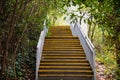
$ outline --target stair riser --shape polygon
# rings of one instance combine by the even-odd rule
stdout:
[[[84,51],[81,49],[43,49],[43,51]]]
[[[87,63],[65,63],[67,64],[63,63],[57,63],[59,64],[53,63],[41,63],[40,66],[89,66],[89,64]]]
[[[79,39],[66,39],[68,38],[64,39],[56,39],[52,38],[54,39],[45,39],[45,41],[79,41]]]
[[[41,61],[41,63],[87,63],[89,61],[77,61],[79,60],[73,61],[75,60],[71,61],[66,61],[62,60],[64,61]]]
[[[89,68],[58,68],[60,69],[56,68],[39,68],[39,70],[92,70]]]
[[[93,80],[93,78],[91,77],[84,78],[87,76],[83,76],[83,78],[79,77],[69,77],[71,76],[67,77],[56,77],[52,76],[54,77],[42,77],[38,79],[41,80]]]
[[[76,41],[78,42],[72,41],[71,42],[65,41],[54,41],[48,42],[48,41],[44,43],[46,44],[50,44],[48,43],[52,44],[56,44],[54,43],[58,44],[62,43],[63,44],[75,45],[76,44],[80,45],[80,42]]]
[[[44,47],[78,47],[82,48],[82,46],[80,45],[57,45],[59,46],[53,45],[52,46],[49,44],[50,45],[44,44]]]
[[[87,59],[85,57],[81,58],[83,57],[77,58],[68,58],[64,57],[64,58],[59,57],[61,58],[53,57],[42,57],[42,59],[52,59],[56,60],[61,59],[68,60],[69,59],[78,60]]]
[[[63,50],[66,49],[64,50],[69,49],[75,49],[73,50],[77,49],[78,51],[78,49],[82,50],[82,48],[78,47],[44,47],[44,51],[46,49],[50,50],[48,49],[58,49],[56,50],[63,49]]]
[[[72,33],[70,32],[54,32],[56,33],[52,32],[51,31],[50,36],[53,37],[51,35],[56,35],[57,36],[61,35],[65,36],[69,35],[67,36],[72,36]]]
[[[61,31],[66,32],[71,32],[70,29],[59,29],[53,28],[55,29],[50,29],[49,32],[63,32]]]
[[[70,33],[65,32],[61,32],[57,33],[58,32],[54,33],[52,33],[54,32],[50,33],[51,38],[53,36],[62,36],[60,35],[65,36],[72,36],[72,34]]]
[[[50,53],[59,54],[85,54],[84,51],[72,51],[68,50],[70,51],[58,51],[60,52],[56,51],[43,51],[43,53],[52,54]]]
[[[86,57],[86,55],[84,54],[79,55],[75,54],[60,54],[62,55],[58,54],[47,54],[43,53],[42,56],[44,57],[48,56],[46,57],[57,57],[55,56],[66,57],[64,56],[69,57],[79,57],[77,56],[82,57]]]
[[[82,46],[78,45],[70,45],[72,46],[68,45],[58,45],[57,48],[62,48],[62,47],[67,48],[71,47],[69,48],[74,47],[78,47],[83,49]],[[49,48],[56,48],[56,45],[51,45],[53,46],[49,45],[44,45],[44,48],[48,47]]]
[[[75,40],[71,41],[73,40],[45,40],[45,42],[63,42],[67,43],[65,42],[71,43],[76,42],[80,43],[80,41]]]
[[[61,70],[57,71],[54,70],[54,72],[47,70],[43,72],[42,70],[38,70],[40,71],[37,73],[42,74],[82,74],[80,75],[85,74],[83,75],[87,74],[91,74],[92,76],[92,72],[71,72],[73,71],[68,72],[66,71],[68,70],[64,70],[62,73]],[[76,70],[72,70],[74,71]],[[77,69],[77,71],[78,71],[78,70]],[[65,71],[65,72],[64,73],[64,71]]]
[[[55,36],[51,36],[53,37],[45,37],[45,39],[64,39],[62,40],[67,39],[78,39],[78,37],[66,36],[68,37],[64,36],[66,37],[61,36],[57,37]]]
[[[85,56],[71,56],[65,55],[61,56],[63,55],[57,56],[53,55],[55,56],[50,56],[46,55],[42,57],[47,58],[67,58],[65,59],[70,58],[85,58]]]
[[[61,31],[67,32],[71,32],[70,29],[59,29],[53,28],[55,29],[50,29],[49,32],[53,32],[51,31],[56,32],[63,32]]]
[[[63,68],[67,69],[65,68],[69,69],[73,68],[76,69],[80,69],[78,68],[83,69],[83,68],[86,69],[91,69],[90,66],[39,66],[39,68],[44,69],[49,69],[47,68],[55,69],[53,68],[60,69],[65,69]]]
[[[45,40],[45,42],[71,42],[69,43],[74,42],[79,42],[81,41],[75,40],[71,41],[73,40]]]
[[[48,42],[46,43],[52,43],[56,42],[57,44],[57,42],[66,43],[79,43],[79,45],[81,45],[80,41],[72,40],[74,41],[70,40],[46,40],[44,43]]]
[[[67,56],[71,55],[75,55],[82,56],[87,56],[83,53],[85,52],[77,53],[71,53],[67,52],[69,53],[65,52],[67,53],[63,52],[65,53],[60,52],[62,53],[58,52],[59,53],[55,52],[43,52],[42,55],[45,56],[43,55],[48,55],[49,56],[50,55],[51,56],[55,54],[57,56],[58,55],[59,57],[60,54],[64,56],[65,55],[69,55]]]
[[[77,43],[75,44],[75,43],[72,44],[73,43],[69,44],[69,43],[64,43],[64,44],[63,43],[59,43],[59,44],[55,43],[44,44],[44,46],[53,46],[53,47],[55,46],[58,45],[58,47],[61,46],[65,47],[65,46],[69,46],[72,47],[72,46],[82,46]],[[74,45],[73,45],[74,44]]]

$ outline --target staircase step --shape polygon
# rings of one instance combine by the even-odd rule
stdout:
[[[77,54],[85,54],[84,51],[72,51],[68,50],[70,51],[43,51],[43,53],[53,53],[60,54],[58,53],[62,54],[66,53],[70,54],[68,53]]]
[[[64,31],[67,32],[71,32],[71,30],[67,28],[65,29],[66,28],[60,29],[55,28],[53,29],[48,30],[51,32],[59,31],[60,32]]]
[[[54,53],[49,54],[51,53],[45,53],[41,55],[44,56],[67,56],[65,55],[70,56],[85,56],[85,54],[80,54],[68,53],[64,54],[56,53],[58,54]]]
[[[52,45],[50,46],[54,45],[58,45],[56,44],[61,45],[75,45],[73,46],[77,45],[81,46],[80,43],[73,43],[75,42],[67,43],[61,43],[63,42],[54,43],[50,42],[52,43],[46,43],[43,45]]]
[[[71,31],[70,28],[71,27],[62,27],[56,26],[58,27],[51,27],[50,30],[60,30]]]
[[[49,46],[45,46],[44,49],[64,49],[62,50],[67,49],[80,49],[81,51],[82,47],[55,47]]]
[[[83,49],[48,49],[44,48],[43,51],[83,51]]]
[[[40,69],[74,69],[72,68],[81,69],[92,69],[88,66],[39,66]]]
[[[43,57],[48,58],[58,58],[56,57],[61,58],[61,57],[64,58],[85,58],[85,56],[72,55],[43,55]]]
[[[78,39],[78,37],[68,36],[54,36],[50,37],[45,37],[45,39]]]
[[[65,76],[74,77],[92,77],[94,75],[89,74],[85,75],[87,74],[80,75],[82,74],[40,74],[39,76],[49,77],[50,76],[55,76],[60,77],[64,76],[65,78]]]
[[[58,39],[60,38],[56,39],[45,39],[45,41],[64,41],[62,40],[67,41],[79,41],[79,39],[66,39],[68,38],[64,39]]]
[[[42,56],[42,59],[87,59],[83,56]]]
[[[59,27],[56,27],[48,29],[51,31],[57,31],[55,30],[60,31],[71,31],[69,27],[67,28],[68,27],[65,28]]]
[[[45,37],[45,41],[55,40],[53,41],[57,40],[55,41],[66,41],[64,40],[69,41],[79,41],[79,38],[78,37],[70,38],[70,37],[72,36],[68,36],[69,38],[65,38],[65,37],[66,36],[62,36],[64,37],[63,39],[61,38],[50,38],[50,35],[49,37]],[[53,36],[56,37],[57,37],[57,36]],[[58,37],[59,37],[60,36],[58,36]]]
[[[59,34],[63,35],[70,34],[72,37],[72,33],[68,31],[67,32],[63,31],[51,31],[51,34],[59,35]]]
[[[47,66],[67,66],[65,65],[70,66],[89,66],[89,64],[87,63],[71,63],[73,62],[69,63],[56,63],[58,62],[54,63],[42,63],[41,61],[40,66],[44,66],[42,65]]]
[[[48,30],[51,32],[56,32],[57,31],[62,32],[63,31],[67,32],[71,32],[70,29],[59,29],[56,28]]]
[[[88,61],[85,60],[72,60],[71,62],[70,60],[65,60],[63,59],[63,60],[62,59],[60,60],[60,59],[56,59],[56,60],[52,59],[51,60],[50,59],[46,59],[45,60],[43,59],[41,60],[41,63],[43,63],[41,64],[42,65],[42,64],[46,64],[45,66],[47,66],[47,63],[48,65],[53,65],[56,64],[56,67],[57,65],[61,65],[62,67],[63,65],[65,66],[66,65],[68,64],[68,65],[74,65],[74,66],[79,64],[79,66],[82,66],[83,65],[83,68],[84,66],[88,66]],[[81,64],[78,63],[81,63]],[[82,64],[82,65],[81,64]]]
[[[87,74],[82,74],[84,75],[78,74],[39,74],[40,77],[39,80],[94,80],[93,77],[93,75]],[[59,75],[59,76],[58,77],[58,75]]]
[[[64,73],[64,74],[68,73],[72,73],[76,74],[74,73],[79,74],[92,74],[92,71],[90,70],[39,70],[38,72],[42,74],[43,73],[52,73],[50,74],[54,73],[58,74],[56,73]]]
[[[67,39],[69,40],[64,39],[66,40],[56,39],[57,40],[53,39],[55,40],[52,39],[48,40],[50,39],[44,41],[47,42],[70,42],[68,43],[75,42],[79,42],[80,44],[80,41],[78,40],[72,40],[70,39],[71,40]]]
[[[73,61],[69,60],[64,60],[60,59],[56,60],[47,59],[45,60],[41,60],[41,62],[48,63],[48,62],[51,63],[58,63],[56,62],[61,63],[80,63],[80,62],[84,63],[88,63],[88,61],[86,60],[71,60]]]
[[[49,43],[51,42],[45,42],[45,45],[57,44],[68,45],[80,45],[80,42],[64,42],[60,41],[62,42],[55,42],[57,41],[53,42]]]
[[[61,33],[57,34],[51,33],[49,37],[56,36],[72,36],[72,34],[64,34],[66,33],[62,34]]]
[[[82,46],[80,45],[57,45],[57,47],[78,47],[82,48]],[[52,47],[56,47],[56,44],[52,44],[46,45],[48,44],[44,44],[44,47]],[[52,45],[53,46],[51,46],[51,45]]]
[[[58,34],[54,33],[52,33],[48,36],[50,37],[55,36],[62,36],[60,37],[64,36],[62,37],[67,36],[72,36],[71,32],[70,34],[62,33],[64,32],[60,33],[56,33]]]

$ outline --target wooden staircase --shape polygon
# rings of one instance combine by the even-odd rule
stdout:
[[[45,38],[45,41],[43,49],[42,57],[40,63],[39,70],[38,75],[39,73],[39,80],[93,80],[93,73],[90,66],[88,60],[87,62],[86,57],[83,49],[78,38],[79,37],[73,37],[70,29],[69,26],[54,26],[49,29],[50,33],[51,31],[51,36]]]

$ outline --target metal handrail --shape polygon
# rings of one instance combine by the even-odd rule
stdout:
[[[48,31],[47,27],[46,26],[46,21],[45,19],[43,26],[44,24],[44,27],[42,31],[41,32],[37,46],[36,57],[36,80],[38,80],[38,74],[39,66],[41,58],[43,48],[45,37]]]

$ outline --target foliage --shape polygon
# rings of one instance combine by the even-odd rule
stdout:
[[[109,48],[112,47],[114,52],[117,53],[114,55],[116,55],[115,59],[118,65],[118,71],[120,70],[120,42],[120,5],[119,0],[59,0],[10,0],[1,0],[0,3],[0,63],[1,69],[0,74],[0,78],[5,79],[12,79],[23,78],[27,74],[27,70],[23,71],[30,65],[36,65],[32,62],[29,62],[29,60],[35,56],[37,42],[40,32],[43,28],[43,23],[46,18],[49,25],[52,23],[53,24],[57,18],[58,15],[65,14],[65,13],[71,16],[71,20],[78,20],[79,18],[80,24],[83,17],[85,20],[89,25],[89,30],[90,35],[89,35],[93,42],[95,40],[94,36],[96,33],[95,34],[96,27],[100,28],[100,32],[102,32],[102,35],[101,42],[95,46],[99,49],[99,45],[101,49],[102,47],[103,52],[101,52],[106,54],[104,56],[110,55]],[[73,6],[77,6],[77,10],[66,13],[68,8]],[[111,59],[108,58],[107,57],[105,61],[109,61]],[[87,19],[83,16],[88,15]],[[30,64],[26,64],[27,60]],[[101,47],[101,43],[104,43]],[[31,67],[35,69],[35,66]],[[21,64],[23,66],[18,66]],[[117,71],[117,75],[119,75],[119,74]],[[22,68],[24,69],[22,71],[21,67]],[[76,14],[79,13],[80,15]],[[20,59],[24,58],[23,59],[23,60]],[[34,60],[36,59],[31,59]]]
[[[97,27],[101,29],[100,32],[102,32],[101,36],[101,42],[98,44],[95,43],[95,45],[99,52],[99,47],[101,51],[100,51],[98,55],[102,55],[106,57],[103,62],[105,63],[105,61],[109,63],[106,63],[106,65],[109,64],[110,57],[109,59],[107,56],[111,57],[110,53],[112,52],[109,52],[111,47],[113,48],[112,51],[113,49],[112,53],[115,54],[115,58],[112,58],[111,60],[113,59],[113,62],[115,59],[118,66],[119,71],[118,69],[119,72],[120,68],[120,44],[119,46],[120,42],[120,21],[119,23],[120,19],[120,4],[119,0],[68,0],[68,2],[64,4],[68,7],[75,6],[77,7],[77,10],[67,13],[70,14],[72,20],[73,18],[73,21],[78,20],[81,24],[81,19],[84,18],[85,15],[89,15],[88,16],[85,21],[89,24],[89,36],[93,42],[98,42],[100,39],[99,39],[96,41],[96,37],[94,37],[96,28]],[[118,73],[117,75],[119,76],[120,75],[118,71],[117,73]],[[80,14],[76,14],[77,11]]]
[[[4,79],[7,80],[20,79],[24,80],[29,79],[25,76],[29,73],[34,76],[35,70],[31,70],[34,72],[30,73],[29,71],[31,66],[31,69],[35,69],[35,66],[32,65],[36,65],[35,63],[35,59],[33,59],[36,54],[36,47],[39,36],[40,33],[43,28],[43,23],[45,19],[46,19],[48,23],[52,22],[50,21],[48,15],[51,15],[49,14],[55,12],[59,9],[60,11],[60,8],[57,8],[62,6],[62,1],[54,0],[1,0],[0,3],[0,63],[1,69],[0,74],[0,78],[4,80]],[[30,61],[34,60],[33,61],[33,62]],[[32,80],[34,79],[32,78],[31,78]],[[54,12],[51,12],[52,11]]]

